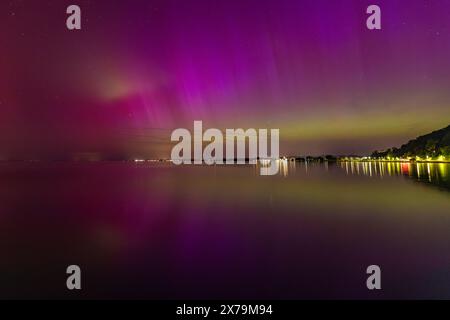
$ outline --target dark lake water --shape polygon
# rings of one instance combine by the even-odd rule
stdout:
[[[280,161],[280,173],[276,176],[260,176],[256,166],[175,166],[165,163],[0,163],[0,298],[117,298],[182,299],[192,298],[215,299],[221,298],[284,299],[317,298],[450,298],[450,211],[449,164],[369,163],[308,164]],[[82,291],[70,293],[66,288],[66,266],[78,264],[82,270]],[[380,265],[382,273],[382,291],[369,291],[366,287],[366,267],[373,264]]]

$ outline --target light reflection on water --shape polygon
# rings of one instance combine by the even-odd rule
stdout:
[[[396,162],[375,161],[367,162],[347,162],[339,162],[340,167],[345,170],[347,175],[360,175],[373,177],[396,176],[404,176],[421,182],[425,182],[445,188],[450,188],[449,170],[450,164],[448,163],[428,163]]]
[[[25,163],[0,164],[0,250],[5,253],[0,264],[0,273],[4,279],[0,286],[0,298],[74,298],[73,293],[65,290],[65,268],[70,264],[80,264],[86,275],[84,297],[97,298],[235,299],[360,298],[374,298],[365,286],[367,265],[377,264],[382,267],[384,288],[376,298],[450,298],[450,284],[448,272],[450,268],[450,194],[427,185],[448,182],[449,166],[440,164],[364,163],[309,163],[280,160],[278,176],[260,176],[260,165],[176,166],[169,163]]]
[[[320,163],[314,162],[297,162],[285,159],[277,160],[278,171],[278,175],[285,177],[291,175],[295,175],[297,170],[302,170],[307,174],[310,167],[318,167],[327,172],[330,167],[335,167],[336,165],[343,170],[348,175],[352,175],[383,178],[387,176],[391,177],[402,176],[418,181],[438,186],[443,188],[450,189],[450,163],[401,162],[375,161],[344,161],[336,163],[332,162],[324,162]]]

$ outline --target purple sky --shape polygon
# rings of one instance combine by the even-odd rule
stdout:
[[[373,150],[402,144],[415,136],[450,125],[450,0],[402,0],[390,1],[340,0],[233,0],[89,1],[85,0],[63,1],[10,0],[0,3],[0,159],[76,158],[87,154],[102,158],[170,157],[170,132],[179,127],[192,128],[193,120],[203,120],[204,127],[233,128],[280,128],[280,149],[283,154],[367,153]],[[82,31],[68,31],[65,26],[66,6],[77,3],[82,9]],[[382,30],[370,31],[366,28],[366,7],[371,4],[380,5],[382,12]]]

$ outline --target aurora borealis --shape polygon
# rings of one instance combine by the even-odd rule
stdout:
[[[266,0],[218,1],[205,0],[55,1],[10,0],[0,3],[0,159],[72,159],[85,153],[103,159],[125,159],[137,157],[170,157],[170,131],[180,127],[191,127],[193,120],[202,120],[206,127],[229,128],[280,128],[280,154],[360,154],[401,144],[419,135],[449,125],[450,118],[450,2],[445,0],[419,0],[377,1],[343,0],[334,1]],[[82,31],[68,31],[65,27],[65,8],[75,2],[82,9]],[[382,30],[369,31],[365,26],[366,7],[377,3],[382,9]]]

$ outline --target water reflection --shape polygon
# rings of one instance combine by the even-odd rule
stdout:
[[[326,162],[298,162],[287,159],[280,159],[276,161],[278,168],[278,176],[288,177],[290,175],[295,175],[297,170],[302,170],[305,174],[313,167],[328,171],[332,168],[336,167],[343,170],[346,175],[352,175],[374,177],[382,178],[387,176],[391,177],[400,176],[404,176],[412,179],[441,187],[446,189],[450,189],[450,177],[449,173],[450,163],[422,163],[400,162],[374,161],[360,161]],[[264,163],[260,162],[257,166],[265,167]]]
[[[404,176],[421,182],[425,182],[445,188],[450,189],[449,169],[450,164],[446,163],[422,163],[400,162],[385,162],[381,161],[361,162],[351,162],[348,161],[339,163],[340,167],[345,170],[347,175],[354,175],[375,176],[383,178],[385,176]]]
[[[289,173],[289,170],[295,170],[295,163],[289,163],[288,159],[282,158],[283,159],[271,160],[259,160],[257,164],[261,169],[260,172],[264,175],[271,175],[271,171],[270,168],[272,165],[272,161],[275,161],[275,166],[276,164],[278,171],[277,169],[278,174],[287,177]]]
[[[375,298],[365,286],[365,267],[375,262],[389,272],[389,290],[382,290],[376,298],[450,299],[448,275],[450,268],[450,196],[426,185],[410,183],[415,175],[426,182],[448,179],[448,166],[436,164],[296,162],[287,159],[278,161],[279,171],[276,176],[260,176],[260,165],[176,166],[165,162],[107,163],[24,163],[0,164],[0,250],[5,254],[0,264],[1,283],[0,298],[74,298],[61,281],[61,271],[75,262],[88,272],[83,298],[190,299],[315,299]]]

